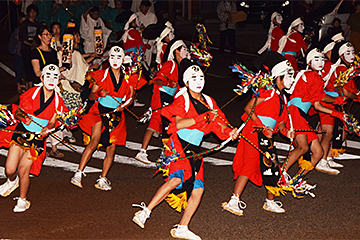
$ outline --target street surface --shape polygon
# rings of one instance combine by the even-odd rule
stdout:
[[[31,202],[31,206],[25,213],[12,213],[16,202],[12,199],[20,194],[18,189],[6,198],[0,198],[0,238],[5,239],[29,238],[34,239],[171,239],[170,229],[179,222],[181,215],[173,210],[164,202],[155,208],[143,229],[132,222],[132,217],[140,208],[133,208],[132,204],[148,203],[163,181],[162,175],[153,176],[156,170],[155,161],[161,149],[161,141],[153,137],[148,153],[153,164],[147,165],[133,159],[141,145],[146,125],[138,124],[134,118],[126,112],[128,139],[126,147],[117,147],[115,161],[108,175],[114,189],[107,192],[96,189],[94,185],[101,171],[104,149],[95,152],[85,171],[87,175],[83,180],[83,190],[70,183],[70,179],[76,170],[83,150],[82,137],[79,129],[74,132],[77,141],[74,145],[78,152],[72,152],[63,146],[58,147],[66,156],[58,159],[49,157],[45,161],[40,178],[32,177],[28,198]],[[231,164],[237,143],[231,143],[221,151],[205,157],[205,192],[201,203],[188,228],[204,239],[359,239],[360,187],[359,176],[360,162],[359,137],[351,136],[346,153],[338,160],[345,166],[337,177],[314,171],[307,175],[310,184],[317,184],[314,198],[307,196],[302,199],[294,199],[290,193],[279,198],[286,210],[284,214],[269,213],[261,208],[265,199],[265,189],[249,183],[240,199],[248,205],[243,216],[239,217],[226,211],[222,211],[221,204],[230,199],[234,182]],[[267,30],[255,25],[249,25],[244,29],[237,30],[239,55],[234,56],[227,53],[221,57],[216,50],[211,50],[215,60],[206,74],[206,84],[203,92],[213,97],[220,107],[236,96],[232,89],[240,82],[237,76],[231,73],[228,67],[235,58],[250,67],[256,50],[262,46]],[[15,85],[11,72],[13,68],[12,57],[5,51],[8,35],[0,38],[0,103],[8,104],[19,101]],[[233,126],[239,126],[243,108],[251,95],[247,94],[234,100],[222,109]],[[146,85],[140,92],[138,99],[147,105],[142,108],[129,108],[139,116],[148,108],[151,96],[152,86]],[[0,185],[5,181],[4,168],[8,149],[0,149]],[[285,158],[289,142],[284,138],[276,137],[280,158]],[[193,34],[187,34],[184,29],[194,29],[195,23],[178,24],[179,35],[190,41]],[[205,150],[220,143],[214,136],[208,136],[202,146]],[[217,25],[212,28],[207,29],[215,47],[218,38]],[[289,171],[292,176],[296,174],[298,168],[296,163]],[[355,103],[352,109],[357,110],[360,103]],[[358,110],[355,115],[359,118]]]

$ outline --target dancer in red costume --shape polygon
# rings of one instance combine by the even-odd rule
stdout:
[[[111,166],[114,160],[116,145],[125,145],[126,139],[126,131],[125,116],[123,112],[124,108],[130,105],[133,100],[133,96],[135,80],[139,78],[135,75],[128,78],[123,71],[122,66],[125,54],[122,48],[115,46],[109,50],[109,58],[110,68],[105,70],[101,70],[90,72],[90,78],[93,78],[96,82],[92,88],[89,100],[97,100],[86,115],[83,116],[79,123],[80,128],[91,137],[82,155],[78,169],[71,181],[72,184],[82,188],[81,182],[85,167],[99,143],[106,147],[106,155],[103,163],[103,167],[101,175],[94,186],[101,190],[111,190],[110,182],[106,177]]]
[[[276,128],[285,128],[285,123],[288,114],[286,110],[286,99],[282,89],[290,88],[294,80],[293,75],[293,69],[288,61],[282,56],[275,52],[269,51],[260,56],[260,58],[255,61],[255,65],[260,69],[269,69],[274,86],[270,90],[260,89],[258,98],[254,96],[245,107],[245,114],[240,118],[247,123],[241,133],[258,148],[266,147],[266,151],[271,153],[274,149],[272,141],[272,131]],[[230,201],[222,205],[223,209],[239,216],[243,215],[243,210],[246,206],[245,202],[240,201],[240,197],[246,185],[249,180],[260,187],[264,183],[265,186],[276,186],[278,180],[280,175],[278,167],[273,164],[264,163],[266,157],[247,142],[241,137],[233,161],[233,168],[235,184]],[[286,212],[283,208],[274,201],[274,195],[269,191],[267,191],[267,197],[263,207],[265,210],[279,213]],[[265,127],[264,131],[260,133],[253,132],[253,126],[258,126]],[[276,158],[275,152],[272,152],[274,158]],[[286,134],[290,136],[289,134],[294,135],[288,131]]]
[[[292,65],[296,74],[299,71],[297,63],[296,58],[300,51],[303,56],[304,56],[308,48],[306,43],[303,39],[302,32],[303,34],[304,28],[304,24],[301,18],[296,18],[291,24],[288,29],[288,30],[287,34],[282,37],[279,42],[279,48],[277,51],[283,55]]]
[[[283,19],[280,13],[276,12],[274,12],[271,16],[271,20],[270,27],[268,33],[268,38],[265,44],[258,52],[258,54],[262,54],[265,51],[269,51],[269,50],[273,51],[277,51],[279,47],[279,40],[284,36],[284,32],[281,28],[281,26]]]
[[[25,212],[30,206],[30,202],[26,199],[30,183],[29,173],[39,177],[43,161],[45,160],[46,146],[46,138],[48,134],[48,130],[54,128],[58,123],[56,119],[57,112],[67,111],[58,89],[57,86],[60,76],[59,68],[55,65],[51,64],[43,68],[41,76],[41,85],[30,89],[20,96],[20,102],[18,107],[15,112],[15,117],[22,122],[10,127],[13,130],[29,133],[23,134],[16,133],[10,134],[2,132],[1,136],[5,138],[0,143],[1,147],[9,147],[9,150],[5,167],[5,171],[8,178],[6,182],[0,186],[0,194],[4,197],[9,195],[20,185],[20,195],[17,199],[17,204],[12,211],[17,212]]]
[[[133,221],[144,229],[144,225],[152,210],[165,199],[171,206],[179,211],[185,209],[180,223],[171,230],[171,234],[174,238],[197,239],[202,239],[188,229],[188,225],[200,202],[204,190],[203,167],[203,160],[202,156],[193,158],[191,155],[200,152],[200,146],[204,135],[213,132],[221,139],[228,139],[230,136],[233,140],[237,138],[236,128],[232,130],[228,128],[222,118],[226,121],[224,115],[211,97],[201,93],[205,82],[204,76],[199,66],[195,65],[189,61],[184,60],[181,64],[181,69],[186,71],[182,74],[183,80],[186,86],[186,91],[182,91],[177,97],[172,104],[162,110],[161,114],[172,121],[167,132],[171,135],[165,147],[164,153],[165,159],[189,156],[185,159],[176,159],[171,161],[168,166],[168,177],[165,183],[161,186],[146,208],[145,202],[140,205],[143,209],[135,214]]]
[[[346,42],[342,42],[336,43],[332,51],[331,61],[334,63],[331,67],[328,72],[324,77],[325,85],[325,91],[330,95],[335,97],[342,96],[353,99],[358,100],[357,89],[356,85],[354,80],[351,80],[342,87],[334,88],[335,81],[341,72],[345,72],[350,66],[354,60],[355,56],[354,49],[350,42]],[[332,157],[329,157],[330,144],[331,142],[335,143],[334,138],[334,134],[335,118],[329,114],[319,113],[320,118],[321,128],[326,131],[321,140],[321,144],[324,150],[322,158],[316,168],[319,171],[330,173],[335,173],[336,176],[340,171],[332,167],[343,167],[343,165],[335,162]],[[324,105],[331,109],[337,109],[341,110],[339,104],[325,104]],[[340,149],[342,142],[342,130],[338,133],[337,133],[335,139],[340,133],[340,146],[333,146],[333,149]]]
[[[151,101],[151,106],[152,110],[155,110],[170,104],[173,102],[174,95],[175,95],[179,87],[178,77],[179,73],[179,65],[183,59],[190,59],[189,53],[185,44],[182,40],[174,40],[169,43],[168,48],[164,56],[166,60],[159,72],[158,72],[154,78],[153,93]],[[162,133],[164,138],[168,138],[168,136],[164,130],[169,122],[160,115],[160,111],[154,111],[151,117],[150,122],[144,135],[141,149],[134,158],[144,163],[148,164],[152,163],[148,159],[146,150],[150,142],[152,136],[159,136],[160,133]]]

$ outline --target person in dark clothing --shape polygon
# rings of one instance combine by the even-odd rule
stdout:
[[[40,24],[36,20],[38,9],[36,5],[32,4],[28,6],[26,10],[27,18],[20,26],[19,35],[19,40],[21,43],[21,54],[23,58],[24,69],[26,77],[27,84],[27,88],[29,88],[29,82],[31,82],[34,77],[30,56],[32,43],[34,38],[36,34],[36,30],[39,26]]]

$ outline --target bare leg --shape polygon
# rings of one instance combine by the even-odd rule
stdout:
[[[183,215],[179,224],[180,225],[184,225],[188,226],[189,223],[193,215],[198,207],[202,197],[204,190],[203,188],[196,188],[198,189],[193,189],[190,197],[188,201],[188,204],[184,211]]]
[[[324,152],[320,143],[318,139],[316,139],[312,141],[311,146],[311,151],[312,155],[311,156],[311,162],[312,166],[315,166],[321,158],[323,156]],[[306,175],[309,171],[310,170],[305,170],[304,174]]]
[[[275,197],[270,191],[267,191],[267,199],[270,200],[274,200],[274,196]]]
[[[82,155],[78,170],[83,171],[86,165],[89,161],[93,153],[96,149],[100,140],[101,134],[102,124],[101,120],[100,122],[98,122],[92,126],[92,131],[90,143],[87,145]]]
[[[21,156],[24,154],[24,150],[18,146],[14,145],[12,145],[9,150],[6,162],[5,167],[6,174],[10,181],[14,181],[16,177],[17,173],[17,171]]]
[[[148,128],[145,132],[142,143],[142,147],[141,148],[145,150],[146,150],[148,145],[149,145],[151,139],[154,132],[155,131],[153,131],[149,129]]]
[[[166,198],[167,195],[182,182],[180,178],[171,178],[171,179],[164,183],[158,190],[155,194],[154,196],[147,207],[150,211]]]
[[[327,159],[328,154],[330,147],[330,143],[333,136],[333,132],[334,126],[330,125],[322,125],[322,129],[326,131],[327,132],[322,135],[324,135],[321,141],[321,145],[324,151],[322,158],[325,159]]]
[[[112,144],[106,148],[106,156],[103,163],[103,167],[101,177],[106,177],[107,174],[110,168],[111,167],[114,160],[115,151],[116,149],[116,145],[114,144]]]
[[[240,197],[240,196],[242,193],[249,179],[247,176],[238,176],[235,183],[234,190],[234,194]]]
[[[28,159],[30,156],[30,151],[26,151],[26,153],[22,155],[22,156],[19,163],[18,170],[19,177],[20,183],[19,181],[20,189],[20,198],[26,198],[27,194],[30,184],[30,179],[29,177],[30,169],[33,163],[33,161]]]
[[[307,135],[305,134],[300,134],[295,137],[295,141],[296,147],[293,151],[291,151],[288,161],[286,164],[285,171],[289,171],[288,170],[301,156],[307,152],[309,148],[308,145]]]

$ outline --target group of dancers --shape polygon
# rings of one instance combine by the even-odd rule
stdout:
[[[246,77],[237,90],[239,96],[251,88],[255,93],[244,108],[245,112],[241,118],[244,123],[238,128],[231,125],[212,97],[203,93],[206,68],[191,60],[189,51],[184,41],[174,38],[172,26],[165,24],[158,35],[161,40],[159,69],[153,79],[153,93],[151,101],[151,110],[147,112],[150,122],[144,136],[142,147],[135,159],[147,164],[151,163],[147,157],[146,150],[152,136],[161,135],[164,147],[156,163],[165,180],[148,204],[132,205],[141,208],[132,219],[142,229],[155,207],[164,200],[178,212],[184,211],[180,221],[170,232],[173,238],[202,239],[187,228],[198,207],[204,192],[203,153],[200,148],[204,136],[212,132],[225,142],[212,150],[217,150],[229,141],[236,141],[240,138],[233,161],[233,169],[235,185],[228,202],[222,204],[223,209],[239,216],[243,215],[246,205],[240,198],[248,181],[266,188],[266,196],[263,207],[267,211],[283,213],[282,203],[273,199],[285,191],[291,191],[296,198],[309,194],[315,188],[304,180],[304,176],[313,169],[335,175],[339,174],[339,170],[332,168],[343,166],[333,161],[331,148],[335,149],[334,126],[342,126],[348,117],[343,108],[347,99],[360,100],[354,79],[338,82],[339,76],[352,66],[355,58],[354,49],[349,42],[341,41],[337,42],[331,41],[322,49],[314,48],[308,51],[299,36],[303,29],[303,23],[300,18],[295,20],[284,37],[279,37],[276,28],[283,19],[276,12],[272,18],[272,29],[263,52],[253,63],[258,72],[254,73],[235,63],[232,70]],[[57,87],[61,73],[56,65],[48,65],[42,70],[41,79],[42,83],[21,95],[19,106],[13,109],[16,123],[8,126],[9,131],[1,133],[1,146],[9,148],[5,169],[8,179],[0,188],[0,195],[9,196],[20,184],[20,194],[13,212],[24,212],[31,206],[26,197],[30,182],[29,173],[38,176],[45,156],[47,136],[60,124],[57,117],[60,113],[70,111],[65,106]],[[71,183],[81,188],[84,169],[99,144],[107,148],[101,175],[96,181],[95,188],[107,191],[113,188],[106,176],[113,162],[117,145],[125,145],[126,139],[125,111],[132,103],[137,90],[144,84],[141,80],[141,66],[133,71],[126,71],[127,53],[119,46],[113,46],[109,52],[109,68],[90,72],[87,76],[91,89],[89,100],[96,101],[85,114],[79,117],[78,125],[88,137],[86,148],[82,154],[78,170],[71,179]],[[275,133],[280,133],[291,140],[293,148],[283,163],[279,162],[272,137]],[[295,55],[302,50],[306,52],[306,70],[298,70]],[[317,113],[320,117],[320,125],[316,132],[309,126],[308,117]],[[300,171],[292,178],[286,171],[298,160]],[[282,55],[273,46],[276,39]],[[295,45],[293,50],[287,45]],[[126,37],[132,35],[129,31]]]

